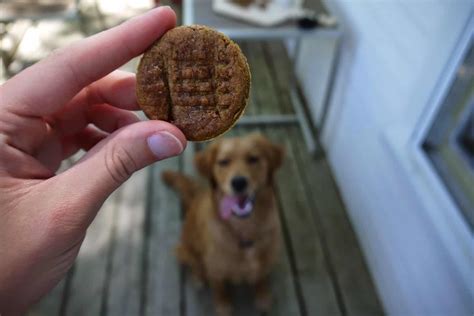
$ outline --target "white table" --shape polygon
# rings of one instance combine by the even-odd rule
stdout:
[[[339,26],[329,28],[319,27],[309,30],[304,30],[300,28],[294,23],[290,22],[270,28],[256,26],[219,15],[213,12],[212,7],[212,0],[184,0],[183,5],[183,25],[198,24],[207,25],[220,31],[227,35],[234,40],[266,40],[279,39],[283,40],[294,39],[296,44],[292,62],[293,69],[297,62],[301,45],[301,41],[306,38],[327,37],[334,38],[337,42],[334,52],[335,56],[335,61],[329,74],[329,82],[327,96],[331,93],[334,76],[338,61],[339,50],[339,44],[342,32]],[[296,75],[293,70],[291,81],[290,94],[295,114],[287,115],[263,115],[242,117],[238,122],[237,125],[265,125],[288,124],[298,124],[300,127],[307,146],[309,151],[313,153],[317,152],[319,148],[315,139],[312,127],[304,109],[302,96],[298,92],[298,87]],[[325,104],[323,106],[323,120],[326,115],[329,100],[326,96]],[[324,119],[320,124],[320,128],[324,125]]]

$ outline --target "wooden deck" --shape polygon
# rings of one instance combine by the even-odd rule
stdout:
[[[160,174],[165,169],[181,170],[193,175],[192,157],[199,146],[191,144],[183,156],[158,163],[137,173],[107,201],[89,231],[76,263],[64,281],[60,283],[52,293],[31,310],[32,315],[212,315],[212,304],[207,290],[199,291],[192,287],[187,274],[179,267],[173,254],[181,226],[181,210],[176,195],[161,183]],[[287,150],[287,158],[277,177],[277,190],[286,247],[274,272],[272,282],[275,301],[270,315],[379,315],[383,313],[356,239],[325,158],[316,159],[307,153],[299,128],[291,126],[281,127],[266,127],[258,129],[277,142],[283,143]],[[253,77],[251,102],[247,114],[290,112],[285,69],[283,47],[280,43],[262,44],[242,44],[251,64]],[[236,315],[258,315],[251,305],[251,296],[245,287],[235,292]],[[242,135],[256,129],[236,127],[228,135]],[[278,66],[270,61],[278,60]]]
[[[137,173],[108,199],[90,228],[75,264],[66,277],[51,293],[30,310],[29,315],[183,315],[213,315],[209,291],[196,289],[191,285],[188,274],[177,264],[173,251],[179,235],[182,218],[180,204],[175,194],[162,184],[160,175],[164,169],[180,170],[194,175],[192,160],[195,152],[203,145],[190,144],[183,156],[158,163]],[[285,145],[287,152],[286,160],[277,177],[277,194],[286,247],[272,277],[274,304],[268,315],[324,315],[382,315],[383,311],[329,167],[325,159],[312,157],[307,151],[299,129],[295,126],[287,125],[279,127],[235,128],[226,135],[242,135],[257,129],[275,141]],[[284,46],[280,42],[262,43],[240,43],[251,65],[252,77],[251,102],[245,115],[291,113],[291,105],[288,91],[289,65]],[[234,290],[235,315],[258,315],[253,307],[251,291],[243,287]],[[92,33],[103,25],[95,20],[88,22],[82,34]],[[138,60],[134,60],[123,67],[133,71]]]

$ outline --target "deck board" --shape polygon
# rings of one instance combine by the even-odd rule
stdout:
[[[259,112],[257,108],[255,90],[253,87],[256,79],[254,75],[251,75],[251,79],[250,92],[248,104],[245,110],[244,116],[245,115],[249,115],[247,116],[255,115]],[[252,49],[251,43],[243,41],[242,42],[238,42],[243,52],[246,57],[249,64],[249,66],[255,64],[250,59],[250,52]]]
[[[294,113],[291,103],[290,90],[290,85],[292,80],[295,80],[292,70],[291,64],[283,42],[279,41],[268,41],[262,44],[260,53],[264,55],[265,67],[269,70],[267,70],[272,79],[272,84],[271,88],[278,97],[278,102],[276,106],[279,110],[280,113]]]
[[[304,194],[302,179],[298,175],[297,167],[291,145],[292,141],[286,132],[290,127],[284,128],[268,128],[260,129],[276,143],[282,144],[286,148],[287,156],[281,169],[277,174],[277,193],[286,234],[288,251],[292,254],[293,268],[296,279],[296,291],[299,296],[300,308],[303,314],[339,315],[341,311],[336,298],[332,281],[321,251],[322,247],[317,228],[314,224],[313,214],[309,202]],[[264,57],[264,45],[255,43],[253,53],[249,58],[254,70],[263,77],[256,79],[254,86],[258,108],[267,113],[272,109],[280,112],[284,112],[285,107],[280,96],[286,91],[277,88],[277,84],[271,78],[275,78],[275,69],[271,69],[274,65],[267,62]],[[287,83],[292,74],[283,72],[281,79],[286,77]]]
[[[184,271],[183,280],[184,288],[185,316],[198,316],[213,315],[214,311],[212,302],[211,293],[208,288],[197,288],[192,279],[191,278],[189,271]],[[183,155],[183,167],[181,171],[189,176],[197,176],[193,161],[197,145],[193,143],[188,145]]]
[[[69,298],[65,310],[67,315],[100,315],[103,307],[103,296],[107,273],[107,265],[110,258],[108,256],[110,249],[112,238],[113,227],[115,220],[115,213],[121,201],[121,188],[112,194],[106,201],[92,224],[89,228],[85,239],[82,245],[74,267],[74,272],[71,276],[69,294]]]
[[[304,309],[308,315],[340,315],[340,310],[335,296],[332,282],[324,261],[324,257],[321,248],[321,242],[317,228],[314,224],[314,220],[311,208],[305,195],[302,181],[298,174],[297,167],[291,147],[291,141],[286,132],[277,130],[266,133],[275,141],[283,141],[287,150],[287,157],[281,171],[277,175],[277,189],[286,229],[292,250],[296,273],[304,302]]]
[[[316,159],[308,153],[301,134],[297,128],[288,128],[291,150],[295,154],[294,159],[297,163],[298,168],[305,191],[314,214],[320,235],[322,248],[325,252],[327,267],[331,272],[335,291],[341,311],[350,315],[382,315],[383,311],[362,254],[359,248],[355,234],[352,228],[329,167],[325,159]],[[281,42],[266,42],[263,52],[266,56],[265,60],[273,78],[274,90],[278,94],[279,106],[282,112],[291,104],[288,81],[291,80],[291,70],[289,62],[274,63],[275,60],[281,61],[289,58]],[[347,257],[352,258],[348,263]]]
[[[284,113],[277,105],[279,102],[273,86],[273,79],[270,70],[267,66],[263,52],[263,47],[261,42],[248,42],[246,52],[252,76],[251,100],[253,101],[253,112],[256,114],[277,114]]]
[[[315,217],[318,223],[327,248],[327,254],[330,266],[334,269],[337,286],[340,292],[343,307],[348,315],[383,315],[383,310],[379,301],[370,275],[367,268],[364,257],[359,248],[356,236],[352,228],[337,188],[326,160],[313,158],[307,154],[305,145],[295,130],[290,130],[290,138],[296,140],[292,144],[301,177],[305,185],[305,190],[316,216]]]
[[[141,300],[143,279],[141,274],[143,263],[143,230],[147,199],[146,196],[149,171],[147,168],[135,173],[126,183],[122,189],[122,200],[116,211],[117,218],[116,223],[114,239],[114,245],[112,253],[112,259],[110,267],[110,278],[106,294],[106,310],[109,315],[138,315],[141,311]]]
[[[151,184],[149,200],[151,205],[148,210],[147,223],[149,227],[148,231],[146,252],[147,268],[145,282],[145,315],[179,315],[180,311],[180,299],[181,291],[180,287],[181,273],[178,263],[174,254],[175,249],[179,236],[181,225],[181,214],[180,205],[177,196],[166,186],[162,183],[161,176],[163,170],[179,170],[180,164],[179,158],[172,158],[159,163],[155,164],[151,170]]]
[[[272,295],[273,302],[271,308],[267,314],[269,316],[303,315],[295,286],[295,276],[293,275],[290,263],[290,258],[288,248],[284,245],[279,258],[274,268],[270,278]]]
[[[251,42],[246,44],[244,51],[247,55],[252,71],[257,75],[252,76],[251,102],[252,110],[252,114],[257,115],[273,113],[287,113],[292,112],[287,109],[283,111],[279,105],[279,101],[275,93],[272,70],[266,61],[263,52],[263,44],[259,42]],[[268,315],[304,315],[304,308],[300,303],[301,299],[298,295],[296,286],[297,282],[292,272],[290,253],[289,248],[285,245],[282,250],[279,260],[273,271],[271,281],[271,286],[273,297],[273,305]],[[252,132],[266,133],[264,127],[246,127],[236,128],[238,135],[242,136]],[[280,204],[280,214],[282,207]],[[284,220],[282,216],[280,220]]]

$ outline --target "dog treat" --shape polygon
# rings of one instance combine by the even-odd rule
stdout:
[[[250,71],[245,57],[238,46],[223,34],[205,26],[193,25],[177,27],[169,31],[146,51],[142,58],[138,67],[137,78],[137,95],[138,103],[148,118],[167,121],[177,126],[185,135],[188,140],[195,141],[201,141],[211,139],[223,133],[231,128],[242,114],[246,106],[249,94],[250,84]]]

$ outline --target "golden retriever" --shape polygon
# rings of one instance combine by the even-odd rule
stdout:
[[[185,210],[185,219],[180,242],[177,248],[178,261],[190,268],[194,279],[203,284],[209,284],[213,293],[215,308],[218,315],[231,315],[231,301],[226,285],[244,283],[249,284],[255,288],[255,304],[259,311],[267,311],[271,304],[271,296],[268,279],[272,267],[278,258],[282,242],[280,222],[275,197],[273,181],[275,172],[281,165],[284,151],[281,146],[272,143],[260,134],[252,134],[239,138],[225,138],[214,142],[206,149],[195,156],[195,164],[200,173],[210,181],[210,187],[204,188],[192,179],[177,172],[165,171],[162,179],[179,193]]]

